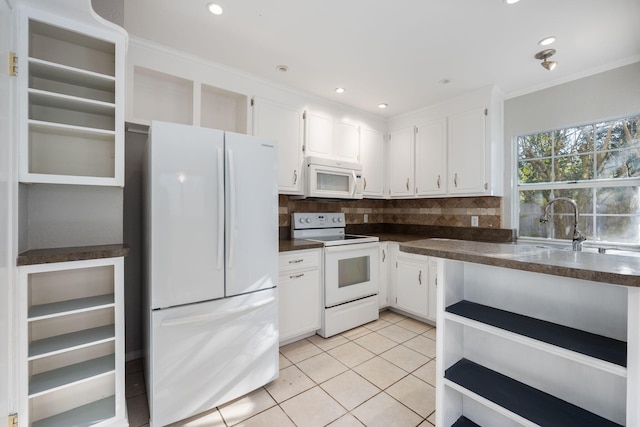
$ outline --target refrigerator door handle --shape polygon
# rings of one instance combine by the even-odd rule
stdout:
[[[221,270],[224,266],[224,219],[225,221],[224,212],[224,159],[222,149],[218,147],[217,152],[218,182],[218,234],[217,257],[217,268]]]
[[[162,320],[160,326],[162,327],[181,326],[185,325],[210,322],[231,316],[241,316],[247,312],[255,310],[268,305],[276,301],[276,298],[272,296],[264,300],[238,307],[226,310],[210,312],[205,314],[190,316],[186,316],[170,319],[166,319]]]
[[[235,167],[233,153],[232,149],[227,149],[229,177],[229,210],[230,208],[229,217],[229,250],[227,268],[229,269],[233,267],[235,249],[236,219],[236,192],[235,171]]]

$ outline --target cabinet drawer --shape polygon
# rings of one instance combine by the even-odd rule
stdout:
[[[281,253],[279,257],[279,271],[283,272],[306,269],[318,268],[320,264],[320,249],[314,249],[312,250],[296,251]]]

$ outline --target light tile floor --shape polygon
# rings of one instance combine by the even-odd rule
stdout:
[[[341,427],[363,426],[376,427],[433,427],[435,423],[435,327],[390,311],[383,311],[378,320],[327,339],[315,335],[280,348],[280,374],[278,379],[251,393],[208,412],[173,425],[188,427],[267,427],[278,426],[318,427],[322,426]],[[149,416],[141,360],[127,363],[126,393],[130,427],[147,427]]]

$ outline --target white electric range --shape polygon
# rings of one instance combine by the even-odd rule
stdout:
[[[292,238],[309,240],[322,242],[324,246],[323,267],[324,288],[323,297],[324,306],[322,324],[319,334],[324,337],[329,337],[361,325],[375,320],[379,318],[378,302],[379,274],[379,246],[377,237],[345,234],[345,213],[293,213],[291,221]]]

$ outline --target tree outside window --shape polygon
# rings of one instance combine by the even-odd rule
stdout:
[[[569,205],[555,203],[552,207],[552,220],[547,224],[538,223],[545,203],[558,197],[568,197],[576,201],[580,212],[579,227],[587,236],[588,240],[613,244],[623,244],[640,245],[640,115],[621,119],[520,136],[516,138],[518,160],[519,236],[524,237],[561,239],[571,239],[573,214]]]

